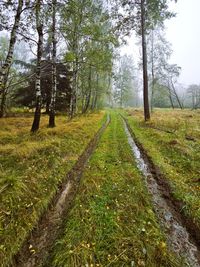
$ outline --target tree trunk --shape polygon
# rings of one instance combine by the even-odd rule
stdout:
[[[6,99],[6,90],[4,89],[2,94],[1,97],[0,113],[0,118],[2,118],[5,114]]]
[[[148,93],[148,80],[147,63],[147,53],[146,44],[145,27],[145,0],[141,0],[141,24],[142,42],[142,48],[143,66],[143,92],[144,110],[144,117],[145,121],[149,120],[150,118],[149,104]]]
[[[120,91],[120,108],[122,108],[123,104],[123,88],[122,90],[123,86],[121,86]]]
[[[96,76],[96,90],[95,88],[92,100],[91,109],[93,112],[96,107],[97,100],[98,96],[97,94],[99,85],[99,75],[97,71]]]
[[[192,93],[192,109],[194,109],[195,105],[195,97],[193,91]]]
[[[77,80],[78,64],[78,57],[77,59],[76,57],[75,62],[73,62],[73,73],[72,88],[71,92],[70,107],[70,118],[71,120],[74,116],[76,112],[77,98],[77,86],[78,78]]]
[[[171,106],[174,110],[174,106],[172,96],[170,87],[169,82],[168,80],[168,86],[167,87],[169,94],[169,98],[171,105]]]
[[[18,5],[16,13],[13,27],[11,33],[9,47],[8,52],[6,57],[5,62],[1,68],[0,69],[0,90],[1,100],[0,117],[3,117],[5,113],[5,109],[7,90],[7,83],[9,72],[9,71],[12,61],[13,56],[14,48],[16,41],[17,31],[19,27],[21,12],[22,14],[23,2],[25,1],[21,0],[18,0]]]
[[[36,26],[38,35],[37,60],[36,79],[35,87],[36,93],[36,104],[34,118],[31,130],[33,132],[37,131],[39,128],[41,113],[41,69],[41,61],[43,50],[43,25],[41,19],[42,21],[41,6],[41,0],[37,0],[36,5]]]
[[[151,55],[152,53],[151,57],[152,55],[151,69],[152,79],[151,98],[151,112],[153,112],[153,108],[154,94],[155,79],[154,75],[155,77],[154,72],[154,32],[152,29],[151,44]]]
[[[48,114],[49,114],[50,108],[50,102],[47,98],[46,105],[46,109],[45,113]]]
[[[171,92],[170,92],[169,93],[169,97],[172,109],[173,108],[174,110],[174,106],[171,94]],[[170,91],[170,88],[169,90]]]
[[[87,94],[86,99],[85,107],[84,108],[83,113],[86,113],[88,109],[90,104],[91,94],[92,89],[91,86],[92,71],[91,64],[89,67],[88,85],[89,93]]]
[[[173,90],[173,92],[177,100],[178,104],[181,110],[182,108],[183,110],[183,106],[182,103],[181,103],[175,88],[172,80],[171,79],[171,83]]]
[[[52,0],[52,41],[53,45],[52,56],[52,87],[51,98],[49,114],[49,127],[55,127],[55,111],[56,93],[57,89],[56,80],[56,37],[55,35],[56,31],[55,26],[56,28],[56,8],[57,0]]]

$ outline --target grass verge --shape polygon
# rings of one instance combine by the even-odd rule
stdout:
[[[72,167],[91,139],[99,128],[105,118],[103,112],[97,114],[93,114],[83,117],[79,117],[67,123],[67,119],[63,116],[57,117],[57,127],[52,129],[46,127],[48,120],[47,116],[42,117],[41,129],[38,133],[31,135],[29,131],[31,126],[32,118],[26,118],[22,117],[1,119],[0,144],[1,144],[0,151],[0,226],[0,266],[7,266],[11,259],[12,255],[16,253],[29,232],[30,232],[38,220],[41,214],[45,211],[56,192],[59,185],[66,174]]]
[[[57,241],[52,251],[51,257],[44,266],[60,267],[99,266],[105,267],[106,266],[120,267],[125,266],[146,266],[150,267],[163,266],[183,266],[183,263],[177,258],[173,254],[167,247],[165,238],[162,233],[156,219],[151,202],[150,197],[145,186],[141,175],[136,167],[123,127],[122,120],[113,112],[111,118],[111,123],[101,138],[101,140],[86,169],[82,178],[78,194],[73,207],[65,224],[65,229],[63,234]]]
[[[197,111],[193,111],[187,110],[183,111],[179,110],[169,111],[158,110],[153,113],[151,121],[145,123],[143,120],[143,115],[141,111],[135,110],[129,110],[126,114],[129,123],[137,139],[143,146],[147,153],[152,159],[155,164],[160,168],[162,172],[169,181],[176,199],[183,201],[184,205],[183,210],[186,215],[193,219],[194,223],[200,227],[200,173],[199,169],[200,165],[200,113]]]

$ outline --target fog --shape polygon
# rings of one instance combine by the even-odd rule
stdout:
[[[176,13],[176,17],[170,19],[165,22],[166,30],[166,38],[172,45],[173,53],[169,61],[171,63],[178,64],[181,68],[181,74],[179,78],[179,82],[186,86],[190,84],[200,84],[200,20],[199,16],[200,4],[200,0],[179,0],[176,4],[174,3],[170,5],[170,10]],[[127,45],[121,48],[121,54],[131,54],[137,63],[139,59],[140,55],[140,47],[136,44],[139,40],[133,35],[127,39]]]
[[[186,85],[194,83],[199,84],[200,82],[200,77],[199,73],[200,67],[200,20],[199,16],[200,4],[200,0],[180,0],[175,4],[171,4],[171,9],[176,13],[176,17],[170,20],[165,23],[166,27],[166,35],[168,40],[172,45],[173,53],[170,62],[178,64],[182,69],[180,77],[180,82]]]

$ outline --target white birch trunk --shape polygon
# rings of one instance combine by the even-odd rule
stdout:
[[[6,91],[7,83],[9,72],[11,66],[14,50],[15,42],[16,44],[17,31],[19,27],[20,19],[22,11],[23,5],[24,0],[18,0],[18,5],[15,17],[14,24],[11,31],[9,47],[5,62],[4,63],[2,67],[0,69],[0,92],[1,98],[0,113],[0,117],[3,117],[5,113],[5,109],[7,90]]]
[[[53,45],[52,54],[52,83],[51,100],[50,104],[49,123],[49,127],[55,127],[55,112],[56,94],[57,90],[56,77],[56,35],[56,8],[57,0],[52,0],[52,41]]]
[[[41,68],[41,62],[43,50],[43,30],[42,15],[41,8],[42,0],[36,0],[36,25],[38,36],[37,58],[36,80],[35,84],[36,98],[36,102],[34,118],[31,130],[33,132],[37,131],[39,128],[41,112]]]

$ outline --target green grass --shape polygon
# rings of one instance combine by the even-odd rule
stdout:
[[[200,111],[183,110],[185,111],[177,110],[166,111],[164,110],[157,110],[153,113],[151,121],[145,123],[143,120],[143,115],[141,111],[135,110],[129,110],[126,114],[130,125],[137,139],[143,146],[156,165],[160,167],[165,176],[169,180],[176,198],[184,202],[184,210],[185,214],[190,216],[196,224],[200,226],[200,146]]]
[[[0,238],[0,266],[7,266],[13,254],[17,252],[20,246],[41,215],[45,210],[56,192],[59,184],[74,164],[104,120],[104,112],[76,118],[68,123],[67,118],[63,116],[59,116],[56,121],[57,127],[52,129],[45,127],[48,123],[48,116],[43,116],[41,123],[41,130],[34,134],[30,135],[30,130],[32,119],[23,117],[1,119],[0,142]]]
[[[184,266],[182,262],[177,258],[173,254],[166,245],[166,241],[158,223],[152,207],[151,200],[142,177],[135,165],[135,164],[120,117],[113,112],[111,118],[111,123],[103,135],[95,152],[90,160],[82,178],[80,187],[75,201],[74,206],[66,220],[64,233],[57,241],[45,266],[60,267],[99,266],[105,267],[108,266],[118,267],[127,266],[146,266],[150,267],[163,266]]]

